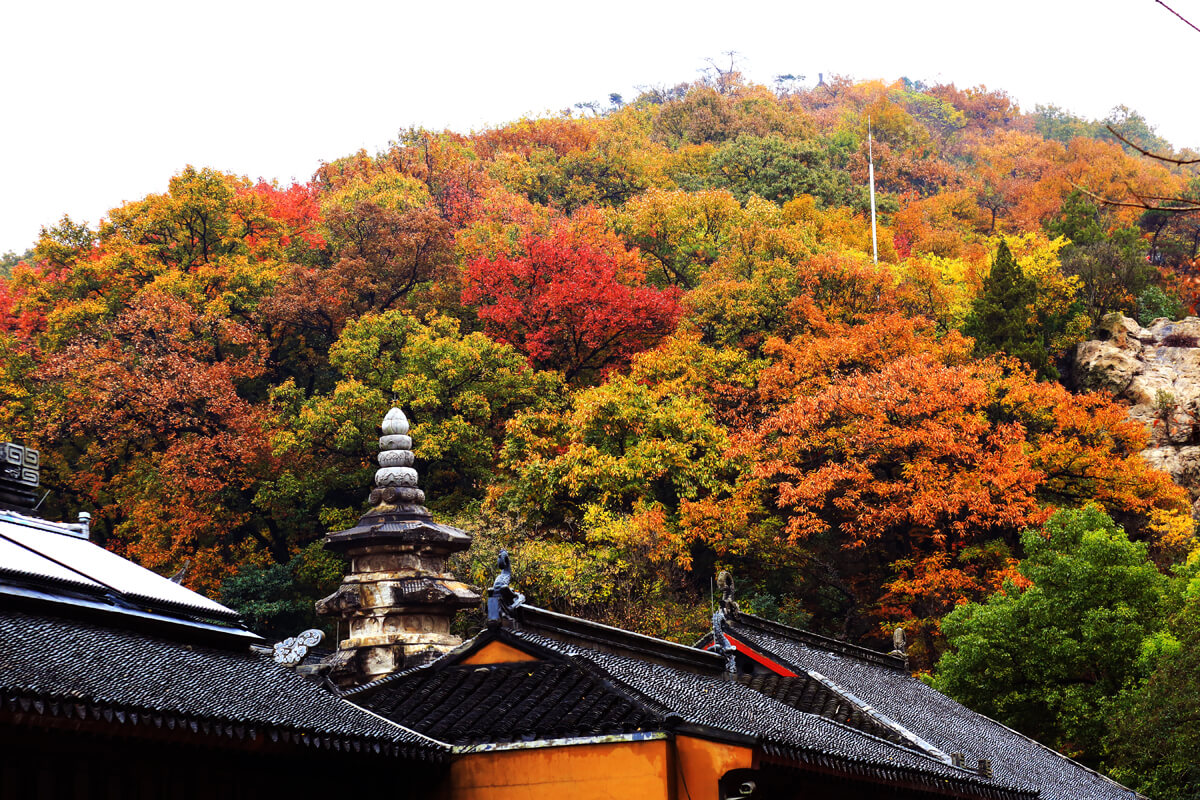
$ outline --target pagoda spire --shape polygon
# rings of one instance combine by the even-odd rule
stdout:
[[[396,508],[400,506],[422,506],[425,500],[424,492],[419,488],[419,474],[414,467],[415,457],[412,451],[412,440],[409,434],[409,421],[401,409],[394,407],[387,412],[381,426],[382,435],[379,440],[380,451],[377,459],[379,466],[375,474],[375,485],[369,500],[376,510]]]
[[[383,419],[374,485],[368,498],[372,507],[352,528],[326,535],[325,547],[348,557],[351,567],[338,591],[316,603],[318,613],[339,617],[347,623],[349,634],[328,661],[331,679],[342,687],[352,687],[431,660],[461,644],[461,639],[449,632],[453,616],[460,609],[480,605],[480,591],[457,580],[445,567],[449,555],[469,548],[472,537],[465,531],[435,522],[424,505],[425,493],[420,489],[408,419],[400,408],[392,408]]]

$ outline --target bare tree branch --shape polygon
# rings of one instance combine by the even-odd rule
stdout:
[[[1174,209],[1189,212],[1200,209],[1200,204],[1193,200],[1179,196],[1170,196],[1142,195],[1126,183],[1126,190],[1140,202],[1145,203],[1149,208],[1151,201],[1157,200],[1177,205],[1156,205],[1152,210],[1167,211]]]
[[[1200,212],[1200,202],[1189,201],[1178,198],[1157,198],[1175,202],[1186,203],[1186,205],[1176,206],[1155,205],[1146,201],[1154,198],[1141,198],[1137,193],[1126,187],[1129,192],[1139,202],[1132,202],[1104,197],[1093,192],[1073,182],[1067,181],[1072,187],[1098,202],[1106,205],[1135,208],[1151,211],[1158,211],[1170,213],[1191,213]]]
[[[1137,151],[1143,155],[1156,160],[1179,165],[1187,165],[1200,163],[1200,158],[1192,159],[1178,159],[1155,153],[1147,150],[1132,142],[1118,132],[1110,125],[1106,125],[1106,129],[1115,137],[1125,144]]]
[[[1200,27],[1198,27],[1168,5],[1162,0],[1155,0],[1158,4],[1162,6],[1194,30],[1200,33]]]

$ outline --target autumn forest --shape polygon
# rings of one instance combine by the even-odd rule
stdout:
[[[1108,393],[1083,391],[1071,365],[1074,350],[1113,311],[1147,323],[1194,314],[1200,299],[1200,168],[1128,107],[1091,121],[1054,106],[1023,110],[1003,91],[910,81],[756,85],[717,70],[700,80],[465,134],[409,129],[381,153],[356,152],[321,164],[309,182],[283,185],[187,166],[159,193],[114,209],[95,228],[64,218],[0,268],[0,437],[41,448],[49,518],[91,510],[97,541],[166,576],[187,565],[186,585],[238,608],[266,636],[320,624],[311,603],[335,588],[345,568],[319,541],[364,512],[381,416],[393,404],[408,412],[426,503],[440,520],[472,531],[476,543],[454,566],[460,578],[489,586],[501,546],[511,551],[516,583],[535,604],[690,644],[709,627],[712,576],[721,568],[735,575],[742,609],[791,625],[889,650],[893,628],[906,627],[913,667],[944,692],[1156,798],[1194,797],[1200,778],[1192,756],[1200,741],[1200,557],[1188,491],[1140,457],[1153,434]],[[868,122],[878,200],[878,263],[873,259],[868,180]]]

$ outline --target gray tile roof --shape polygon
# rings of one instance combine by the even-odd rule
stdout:
[[[54,615],[39,607],[13,608],[0,605],[0,708],[11,712],[107,722],[113,725],[179,727],[230,739],[255,739],[413,758],[442,758],[449,749],[417,733],[370,714],[272,661],[271,657],[246,646],[222,647],[199,644],[194,638],[169,637],[147,631],[109,626],[110,616],[91,620]]]
[[[743,614],[739,619],[725,624],[734,637],[778,660],[795,671],[811,670],[828,677],[874,708],[943,751],[965,753],[968,765],[983,759],[990,760],[997,781],[1038,791],[1044,800],[1078,800],[1082,798],[1101,800],[1131,800],[1139,795],[1023,735],[961,705],[886,661],[876,652],[871,658],[859,657],[854,647],[825,643],[822,637]]]
[[[662,730],[664,713],[609,682],[598,671],[586,669],[566,658],[490,665],[427,665],[384,680],[364,694],[348,693],[350,699],[383,716],[435,738],[458,745],[511,742],[606,735]]]
[[[795,709],[721,673],[698,673],[649,662],[640,658],[563,643],[532,631],[517,631],[523,639],[592,662],[614,680],[678,715],[682,720],[702,728],[739,735],[761,743],[780,757],[814,763],[839,764],[884,779],[924,788],[934,788],[953,784],[970,787],[974,797],[1016,796],[1009,781],[983,779],[970,770],[955,767],[827,718]]]
[[[490,629],[440,660],[350,691],[345,697],[406,726],[458,743],[503,742],[625,732],[675,731],[757,746],[771,763],[957,796],[981,798],[1030,799],[1034,793],[935,759],[910,743],[873,736],[870,719],[857,727],[849,725],[846,709],[835,708],[829,718],[791,706],[724,672],[724,659],[702,651],[526,606],[506,628]],[[482,644],[498,638],[536,655],[540,661],[492,665],[458,663]],[[817,707],[826,708],[829,697],[817,687],[809,687]]]

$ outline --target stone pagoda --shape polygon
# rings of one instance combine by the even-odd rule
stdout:
[[[384,418],[374,488],[369,496],[372,507],[352,528],[325,536],[326,547],[349,558],[350,570],[338,591],[316,603],[318,613],[341,617],[348,625],[348,637],[339,642],[337,651],[328,661],[330,678],[342,688],[360,685],[400,670],[426,663],[459,645],[462,640],[449,631],[456,610],[480,606],[481,594],[446,571],[446,558],[469,547],[473,538],[461,529],[435,523],[423,503],[426,497],[419,487],[407,417],[399,408],[392,408]]]

